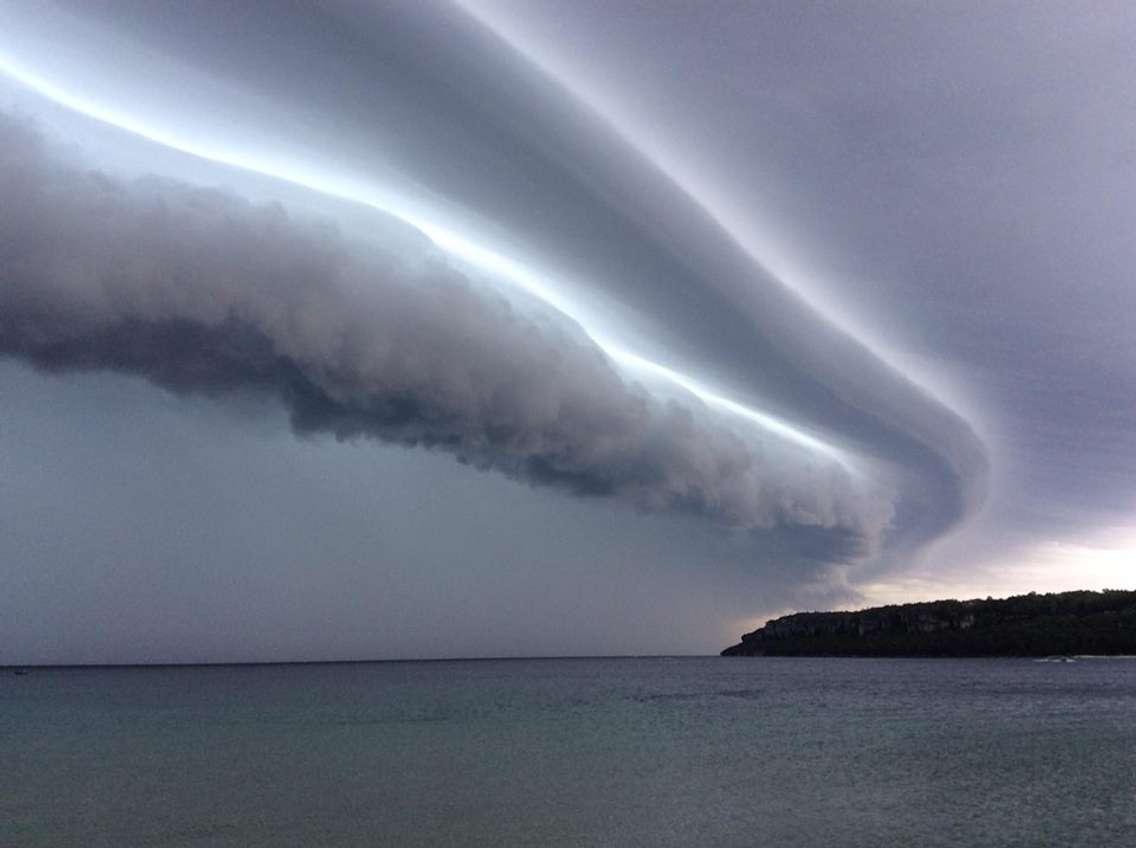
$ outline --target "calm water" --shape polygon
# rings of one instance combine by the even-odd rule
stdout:
[[[866,846],[1136,846],[1136,661],[1100,660],[1048,665],[1024,660],[721,659],[708,658],[450,662],[340,665],[36,671],[26,676],[0,673],[0,845],[7,846]]]

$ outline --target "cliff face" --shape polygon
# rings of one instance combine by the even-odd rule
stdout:
[[[860,656],[1042,656],[1058,654],[1136,654],[1136,591],[1110,591],[1098,592],[1083,591],[1040,595],[1034,593],[1010,598],[960,601],[951,600],[880,607],[854,612],[797,613],[770,621],[764,627],[742,636],[742,642],[721,652],[725,656],[780,656],[831,655]]]

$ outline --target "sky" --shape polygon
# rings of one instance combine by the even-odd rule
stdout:
[[[1136,11],[1103,1],[1084,13],[1059,3],[714,3],[469,0],[431,3],[0,0],[0,456],[0,664],[230,661],[716,652],[768,618],[789,611],[1079,588],[1136,588],[1136,205]]]

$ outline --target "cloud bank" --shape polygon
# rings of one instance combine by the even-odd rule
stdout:
[[[174,392],[272,395],[285,403],[297,433],[327,433],[341,439],[364,437],[449,452],[460,460],[537,485],[557,486],[579,495],[612,496],[650,511],[677,510],[705,515],[720,524],[743,529],[810,528],[855,541],[848,550],[870,550],[885,528],[891,507],[880,499],[865,498],[844,468],[766,435],[742,430],[692,397],[662,400],[620,373],[576,325],[543,309],[528,309],[454,269],[427,241],[383,223],[372,242],[349,241],[327,223],[292,218],[280,204],[254,205],[231,194],[153,177],[127,182],[64,160],[26,124],[0,115],[0,353],[50,371],[101,370],[137,375]]]
[[[547,587],[555,574],[563,597],[598,575],[591,602],[568,617],[591,633],[609,599],[614,632],[635,634],[608,646],[635,653],[642,632],[691,614],[691,586],[737,603],[746,614],[829,605],[800,595],[815,567],[864,552],[864,540],[882,537],[879,556],[825,572],[861,589],[892,581],[878,572],[916,567],[925,592],[981,563],[1006,574],[1034,556],[1039,540],[1086,539],[1099,528],[1127,526],[1133,513],[1132,211],[1123,82],[1132,78],[1133,56],[1116,42],[1117,21],[1008,10],[976,22],[973,15],[810,14],[738,6],[711,16],[681,8],[612,18],[609,3],[291,4],[253,0],[2,0],[0,108],[20,108],[102,169],[137,176],[146,172],[258,199],[282,199],[293,219],[237,201],[225,215],[276,222],[283,279],[307,262],[324,274],[317,248],[297,251],[295,232],[338,263],[328,294],[312,296],[327,317],[381,326],[375,314],[399,297],[443,301],[439,279],[463,285],[482,316],[519,322],[576,365],[591,350],[604,413],[624,421],[633,396],[651,433],[669,408],[689,413],[691,424],[741,443],[768,495],[782,484],[790,504],[828,497],[848,509],[818,458],[651,380],[650,368],[623,370],[628,352],[835,447],[894,508],[885,522],[845,521],[857,530],[787,523],[759,534],[720,532],[740,524],[720,509],[711,521],[688,520],[672,511],[714,512],[683,498],[655,501],[673,512],[630,520],[612,502],[638,499],[623,469],[547,480],[615,497],[569,498],[459,467],[453,454],[517,475],[543,474],[522,453],[451,441],[449,453],[288,438],[280,408],[292,409],[300,429],[334,432],[332,415],[306,426],[298,402],[331,390],[304,371],[313,361],[287,363],[293,370],[219,384],[179,374],[180,390],[286,398],[236,427],[231,405],[154,392],[141,380],[111,372],[53,379],[30,370],[32,349],[0,363],[6,445],[0,559],[16,577],[0,621],[25,615],[30,642],[52,638],[92,593],[57,593],[106,551],[103,576],[133,561],[143,577],[104,585],[103,610],[123,611],[119,587],[170,580],[169,611],[186,607],[185,590],[208,592],[198,562],[238,565],[258,584],[288,586],[288,556],[309,600],[337,550],[377,587],[387,619],[430,623],[464,651],[487,630],[518,621],[512,608],[493,618],[472,609],[521,574],[533,575],[514,607],[535,610],[531,623],[560,615]],[[604,361],[579,328],[496,286],[506,263],[476,262],[437,228],[507,260],[544,286],[613,361]],[[268,334],[244,312],[225,327],[248,349],[279,358],[283,336]],[[225,540],[206,544],[227,512],[216,508],[218,491],[262,506]],[[252,453],[285,466],[299,455],[311,460],[308,476],[254,482]],[[374,426],[376,395],[334,399],[342,426]],[[372,204],[429,233],[443,259],[420,236],[389,220],[381,236],[368,231]],[[184,455],[199,412],[201,455],[231,439],[231,454],[212,465]],[[389,590],[406,563],[417,563],[420,593],[412,603]],[[455,347],[453,306],[421,336]],[[452,440],[435,421],[403,415],[402,430]],[[495,576],[461,583],[450,608],[437,602],[455,574]],[[657,564],[684,570],[682,590],[661,588]],[[341,235],[295,219],[300,209],[335,219]],[[867,53],[849,33],[894,33]],[[15,232],[24,209],[0,206],[7,234]],[[197,527],[196,542],[177,559],[178,540]],[[119,188],[152,199],[156,182]],[[35,349],[42,368],[67,351]],[[201,482],[195,496],[181,482],[189,468]],[[361,483],[353,465],[384,469]],[[594,651],[566,638],[562,654]],[[124,421],[141,429],[116,444]],[[1080,553],[1069,553],[1069,574],[1082,568]],[[387,333],[420,325],[398,318]]]
[[[21,37],[12,47],[29,69],[46,73],[69,93],[62,104],[136,133],[141,126],[157,138],[194,138],[224,162],[232,151],[255,151],[239,163],[314,188],[329,174],[336,185],[366,186],[425,211],[429,220],[540,273],[575,302],[589,304],[586,327],[648,359],[709,383],[712,390],[864,459],[870,476],[896,505],[878,564],[903,564],[975,512],[987,492],[988,452],[964,417],[873,351],[871,341],[820,315],[723,226],[697,190],[645,155],[632,134],[611,123],[483,24],[449,4],[382,7],[344,2],[313,9],[249,3],[237,14],[202,15],[193,3],[117,4],[66,4],[85,21],[81,27],[66,15],[20,19]],[[88,59],[56,62],[52,46],[64,41]],[[187,94],[172,110],[164,92],[172,85]],[[77,81],[75,64],[98,78]],[[108,54],[115,56],[113,75],[104,70]]]

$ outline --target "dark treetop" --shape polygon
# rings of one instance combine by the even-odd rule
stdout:
[[[815,655],[874,656],[1036,656],[1082,654],[1111,655],[1136,653],[1136,591],[1106,590],[1024,595],[1001,599],[950,600],[879,607],[853,612],[820,612],[798,613],[771,620],[763,627],[744,635],[741,642],[721,652],[725,656],[792,656]]]

